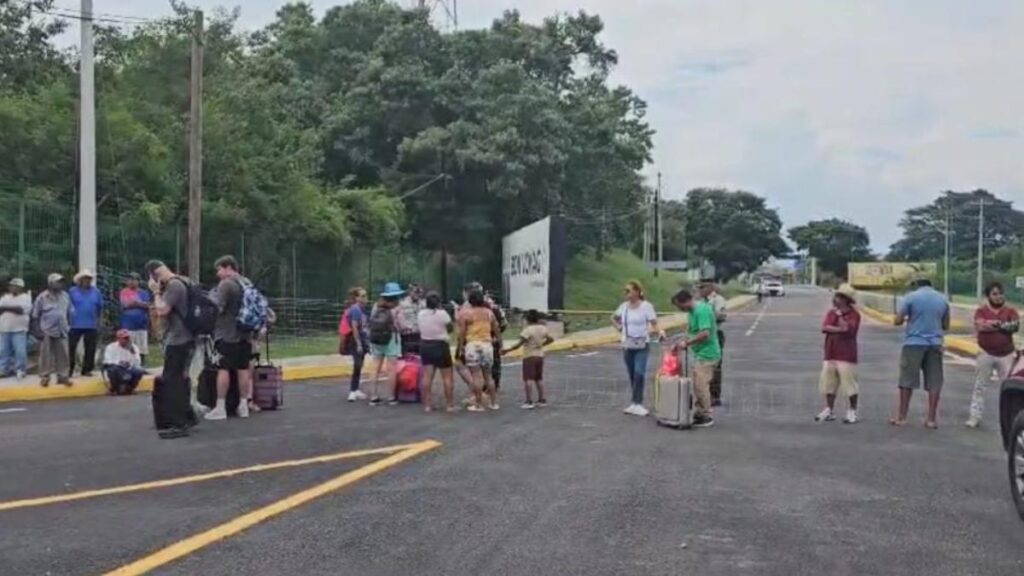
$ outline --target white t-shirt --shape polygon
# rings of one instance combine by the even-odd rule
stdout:
[[[448,326],[453,322],[448,312],[442,309],[433,310],[429,309],[424,309],[418,312],[417,321],[421,340],[428,341],[447,341],[448,337]]]
[[[622,340],[624,343],[628,339],[649,339],[649,324],[657,320],[657,316],[653,306],[647,301],[641,301],[636,308],[631,308],[628,302],[623,302],[616,312],[616,317],[618,317],[623,326],[622,333]]]
[[[0,315],[0,333],[21,332],[27,332],[29,328],[30,316],[33,305],[31,296],[28,292],[24,292],[17,296],[10,294],[4,294],[0,299],[0,306],[20,307],[23,311],[23,314],[4,313]]]
[[[117,342],[112,342],[104,349],[104,365],[119,365],[123,362],[128,364],[131,367],[141,367],[141,358],[138,350],[133,343],[127,350]]]
[[[720,294],[714,291],[708,299],[708,302],[712,307],[716,315],[716,317],[727,312],[728,305],[728,301]],[[718,328],[720,332],[723,329],[720,322]]]

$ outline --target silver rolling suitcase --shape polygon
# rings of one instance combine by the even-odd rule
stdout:
[[[659,374],[655,384],[655,420],[658,425],[680,429],[688,429],[693,426],[694,412],[693,389],[693,383],[689,375],[688,353],[684,350],[680,357],[680,363],[682,376],[666,376]]]

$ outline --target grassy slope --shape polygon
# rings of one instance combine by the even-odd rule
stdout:
[[[658,311],[668,311],[670,297],[686,283],[684,275],[679,273],[662,271],[656,279],[652,271],[643,264],[642,260],[627,251],[617,250],[606,255],[603,260],[597,261],[593,254],[579,255],[569,263],[566,275],[566,297],[565,306],[567,310],[612,311],[621,303],[625,281],[638,280],[644,287],[648,298]]]

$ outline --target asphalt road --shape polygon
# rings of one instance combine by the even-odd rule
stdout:
[[[341,385],[318,383],[288,386],[286,410],[249,419],[205,424],[189,439],[161,442],[152,431],[148,397],[41,402],[0,408],[27,408],[20,412],[0,412],[0,502],[163,479],[272,462],[435,439],[443,446],[154,569],[156,574],[251,575],[561,574],[842,575],[1019,575],[1024,573],[1024,527],[1011,508],[1004,461],[993,420],[977,431],[964,429],[971,369],[958,362],[947,364],[947,386],[938,432],[922,428],[923,398],[915,398],[910,426],[897,430],[885,423],[894,399],[899,336],[894,329],[866,323],[861,335],[862,424],[813,423],[821,404],[816,391],[821,345],[818,323],[828,301],[822,293],[798,292],[733,315],[727,326],[726,403],[714,428],[687,432],[657,428],[651,420],[622,415],[628,395],[619,353],[614,348],[548,358],[550,409],[527,412],[518,409],[517,367],[506,367],[506,398],[499,413],[422,414],[417,406],[372,407],[344,403]],[[380,459],[371,457],[247,474],[171,487],[0,512],[0,575],[101,574],[246,513]]]

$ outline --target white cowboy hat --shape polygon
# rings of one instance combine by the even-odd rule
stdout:
[[[844,283],[838,287],[835,291],[836,294],[840,294],[849,299],[852,304],[856,302],[857,291],[848,283]]]
[[[91,270],[87,269],[83,269],[76,274],[73,278],[73,282],[77,284],[82,278],[95,279],[95,274]]]

